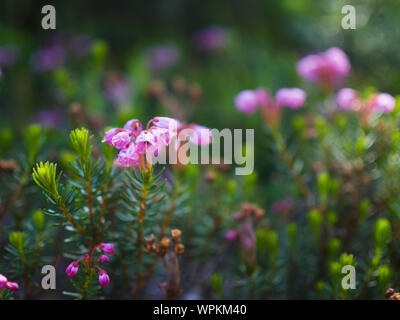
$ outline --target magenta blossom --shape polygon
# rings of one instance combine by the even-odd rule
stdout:
[[[351,67],[347,56],[340,48],[334,47],[324,52],[310,55],[304,57],[298,61],[296,68],[299,75],[306,80],[315,83],[317,83],[325,87],[332,87],[337,85],[349,72]]]
[[[113,128],[105,132],[105,136],[104,137],[103,142],[107,142],[108,145],[113,146],[112,139],[115,138],[113,137],[124,130],[120,128]]]
[[[271,99],[267,90],[260,88],[255,90],[254,89],[254,94],[256,95],[259,106],[264,107],[268,106],[271,101]]]
[[[122,131],[113,136],[112,140],[111,141],[112,145],[118,149],[123,149],[127,148],[130,144],[131,140],[130,134],[126,131]]]
[[[8,281],[6,277],[2,274],[0,274],[0,289],[4,288],[6,285]]]
[[[6,288],[10,290],[11,291],[16,291],[20,288],[19,287],[18,283],[14,282],[7,282],[6,284]]]
[[[179,130],[182,128],[182,124],[177,120],[172,118],[166,117],[154,117],[151,122],[157,127],[165,129],[174,130]]]
[[[396,102],[394,98],[394,97],[389,94],[385,93],[378,93],[373,99],[373,108],[377,111],[385,113],[389,113],[390,112],[394,109]]]
[[[354,108],[355,103],[357,100],[357,93],[355,90],[348,88],[344,88],[338,91],[336,102],[337,101],[338,106],[343,110],[349,110]]]
[[[124,125],[124,129],[127,130],[131,131],[134,137],[137,137],[140,133],[142,130],[142,125],[140,121],[136,119],[131,119]]]
[[[79,262],[77,261],[73,261],[75,262],[70,263],[66,270],[66,272],[67,276],[71,278],[72,277],[76,275],[78,271],[79,267]]]
[[[101,243],[100,246],[100,248],[104,253],[109,254],[113,254],[115,253],[115,249],[112,243]]]
[[[143,130],[140,134],[136,139],[136,149],[138,153],[142,154],[149,153],[147,152],[152,153],[158,149],[158,144],[155,137],[152,132],[148,130]]]
[[[243,90],[236,96],[235,100],[235,104],[238,110],[244,113],[250,114],[254,114],[259,106],[259,97],[254,90]]]
[[[99,272],[99,281],[100,285],[104,287],[108,285],[110,281],[110,279],[108,275],[105,270],[102,270],[102,268]]]
[[[106,263],[108,263],[110,259],[107,255],[102,255],[104,254],[100,255],[100,258],[101,262]]]
[[[306,98],[306,94],[303,89],[295,88],[283,88],[279,90],[278,90],[275,96],[277,103],[281,106],[285,107],[289,107],[293,109],[297,109],[303,106],[304,103]]]
[[[237,231],[233,230],[228,230],[225,234],[225,240],[229,242],[231,242],[237,239],[238,235]]]
[[[136,147],[134,143],[132,143],[134,142],[130,143],[129,147],[120,151],[117,158],[117,163],[124,167],[128,167],[137,166],[139,163],[139,156],[137,152],[136,151]]]

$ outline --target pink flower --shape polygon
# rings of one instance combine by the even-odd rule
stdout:
[[[182,128],[182,124],[177,120],[172,118],[166,117],[154,117],[150,122],[155,126],[159,128],[167,129],[171,131],[176,131],[181,129]]]
[[[278,90],[275,97],[279,105],[292,108],[293,109],[297,109],[303,106],[304,103],[306,98],[306,94],[302,89],[296,88],[283,88],[279,90]]]
[[[212,140],[212,136],[211,131],[209,128],[199,125],[195,124],[191,124],[188,128],[192,129],[192,133],[190,135],[190,142],[202,146],[210,144]]]
[[[105,270],[100,270],[99,273],[99,283],[104,287],[108,285],[110,281],[109,277]]]
[[[259,95],[256,94],[255,91],[251,90],[243,90],[236,96],[235,100],[235,104],[238,110],[241,112],[248,114],[254,114],[256,111],[259,105]]]
[[[343,77],[344,78],[348,74],[351,68],[347,55],[339,48],[333,47],[324,52],[306,56],[299,60],[296,66],[297,71],[300,76],[306,80],[311,82],[318,83],[321,85],[331,87],[337,85]]]
[[[259,88],[254,91],[255,96],[256,94],[258,104],[261,106],[265,107],[268,106],[268,105],[270,101],[270,97],[268,93],[265,89]]]
[[[136,139],[136,151],[141,154],[150,153],[152,153],[158,149],[158,147],[155,136],[148,130],[143,130]]]
[[[382,112],[387,113],[391,112],[394,108],[396,103],[394,97],[389,94],[385,93],[378,93],[373,99],[373,106],[375,110]]]
[[[71,278],[72,277],[76,275],[78,271],[79,267],[79,262],[75,261],[71,263],[70,263],[66,270],[66,272],[67,276]]]
[[[344,88],[338,91],[336,102],[337,101],[338,106],[343,110],[349,110],[353,108],[355,103],[357,99],[357,93],[355,90],[348,88]]]
[[[100,248],[104,253],[109,254],[113,254],[115,253],[115,249],[112,243],[101,243],[100,246]]]
[[[0,289],[4,288],[6,285],[8,281],[6,277],[4,275],[0,274]]]
[[[225,235],[225,241],[226,239],[229,243],[230,242],[234,241],[237,237],[238,236],[237,231],[233,230],[228,230]]]
[[[7,289],[9,289],[11,291],[16,291],[20,288],[19,287],[18,283],[14,282],[7,282],[6,285]]]
[[[109,258],[107,255],[100,255],[100,258],[101,262],[106,263],[108,263],[110,259]]]
[[[121,166],[128,167],[137,166],[139,163],[139,156],[137,152],[136,153],[136,148],[135,143],[131,142],[128,148],[121,150],[118,155],[117,159],[117,163],[121,165]]]
[[[122,131],[114,135],[111,141],[112,145],[118,149],[124,149],[128,147],[131,141],[131,138],[128,132],[124,131]]]
[[[124,129],[127,130],[131,131],[133,133],[134,137],[138,136],[142,130],[142,125],[140,121],[136,119],[131,119],[124,125]]]
[[[105,132],[105,135],[103,141],[108,142],[106,143],[113,147],[112,140],[115,135],[123,131],[123,129],[119,128],[113,128]]]

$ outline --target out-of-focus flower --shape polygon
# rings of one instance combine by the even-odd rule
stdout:
[[[112,73],[108,75],[105,81],[105,93],[107,98],[111,103],[117,107],[126,107],[131,99],[132,97],[132,85],[130,79],[121,75],[117,73]]]
[[[276,214],[284,212],[286,212],[293,209],[294,205],[293,201],[290,199],[283,199],[281,200],[275,201],[271,206],[271,212]]]
[[[19,287],[18,283],[14,282],[7,282],[6,284],[6,288],[10,290],[11,291],[16,291],[20,288]]]
[[[62,67],[65,61],[65,51],[63,47],[56,45],[54,46],[48,47],[40,49],[34,53],[31,57],[31,65],[34,70],[39,72],[52,71]]]
[[[108,275],[105,270],[100,270],[99,273],[99,283],[104,287],[108,285],[110,281],[110,279]]]
[[[334,47],[324,52],[316,54],[308,55],[299,60],[296,67],[299,75],[306,80],[321,85],[321,86],[331,88],[339,84],[342,79],[347,76],[351,67],[347,56],[340,48]]]
[[[79,269],[79,262],[77,261],[73,261],[75,262],[70,263],[66,270],[66,272],[67,276],[71,278],[72,277],[76,275]]]
[[[394,108],[396,103],[394,97],[387,93],[378,93],[373,99],[373,103],[372,101],[373,108],[377,111],[387,113],[391,112]]]
[[[113,254],[115,253],[115,249],[113,244],[111,243],[101,243],[99,246],[102,251],[107,254]]]
[[[152,123],[156,126],[160,128],[169,129],[175,129],[179,130],[182,128],[182,124],[177,120],[172,118],[166,117],[155,117],[152,121]]]
[[[225,234],[225,239],[226,241],[231,242],[235,240],[236,238],[237,240],[238,235],[236,230],[228,230]]]
[[[338,91],[336,102],[337,101],[338,106],[343,110],[349,110],[354,108],[355,104],[355,103],[358,99],[357,97],[357,93],[355,90],[348,88],[344,88]]]
[[[56,128],[60,127],[62,123],[63,117],[62,112],[58,109],[49,109],[45,110],[42,110],[38,112],[35,118],[35,122],[45,127]]]
[[[19,51],[17,47],[13,45],[3,45],[5,46],[0,46],[0,66],[3,67],[9,67],[15,64],[17,61],[19,57]]]
[[[107,255],[100,255],[100,258],[101,262],[106,263],[108,263],[110,259]]]
[[[303,106],[304,103],[306,98],[306,94],[304,90],[297,88],[283,88],[279,90],[278,90],[275,96],[276,100],[280,106],[287,107],[289,107],[293,109],[297,109]]]
[[[269,105],[271,101],[270,95],[269,95],[268,91],[262,88],[261,88],[254,90],[254,94],[256,95],[258,103],[261,107],[265,107]]]
[[[195,124],[191,124],[190,126],[189,124],[189,128],[193,130],[193,131],[189,138],[191,142],[197,145],[201,145],[201,146],[210,144],[212,139],[211,131],[209,128],[199,125]]]
[[[174,45],[166,45],[164,46],[159,46],[151,48],[147,53],[147,57],[148,63],[149,68],[153,70],[159,70],[168,68],[173,66],[179,61],[180,55],[178,48]]]
[[[6,277],[2,274],[0,274],[0,289],[4,288],[6,285],[8,281]]]
[[[195,46],[200,50],[205,51],[211,51],[223,48],[228,44],[230,38],[230,34],[227,29],[220,26],[212,26],[207,28],[206,28],[199,31],[195,34],[194,39]]]
[[[236,96],[235,100],[235,104],[238,110],[244,113],[250,114],[254,114],[256,111],[259,105],[259,97],[254,90],[243,90]]]

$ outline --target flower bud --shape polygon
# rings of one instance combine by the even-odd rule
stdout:
[[[106,263],[108,263],[110,259],[109,258],[107,255],[100,255],[100,258],[101,262]]]
[[[169,238],[165,237],[163,237],[160,242],[161,247],[165,248],[169,248],[170,247],[170,243],[171,243]]]
[[[173,229],[171,232],[171,236],[174,241],[179,242],[181,241],[181,231],[178,229]]]
[[[40,210],[36,210],[33,214],[33,222],[37,230],[40,231],[44,228],[43,227],[45,219],[44,213]]]
[[[104,253],[109,254],[113,254],[115,253],[115,249],[112,243],[101,243],[100,246],[100,248]]]
[[[105,270],[100,270],[99,273],[99,281],[100,285],[104,287],[108,285],[110,281],[110,279],[108,275]]]
[[[6,277],[4,275],[0,274],[0,289],[4,288],[6,285],[8,281]]]
[[[70,263],[66,270],[66,273],[69,278],[70,278],[76,275],[78,271],[79,267],[79,262],[75,261],[71,263]]]
[[[383,218],[382,218],[378,220],[376,224],[374,233],[376,245],[379,248],[383,248],[389,240],[392,232],[390,223],[387,219]]]

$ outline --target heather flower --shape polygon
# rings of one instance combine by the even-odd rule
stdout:
[[[155,70],[165,69],[171,67],[175,65],[179,59],[180,55],[179,51],[177,47],[173,45],[166,45],[164,46],[158,46],[153,48],[148,51],[147,55],[148,61],[148,65],[150,69]]]
[[[142,125],[140,121],[136,119],[131,119],[125,124],[123,128],[132,132],[133,136],[136,137],[139,135],[142,130]]]
[[[238,236],[237,231],[233,230],[228,230],[225,235],[225,240],[229,242],[231,242],[235,240]]]
[[[117,134],[123,131],[123,129],[119,128],[113,128],[105,132],[105,136],[104,137],[103,142],[107,142],[108,145],[113,146],[112,140],[116,134]]]
[[[334,47],[322,53],[309,55],[304,57],[298,61],[296,68],[299,75],[306,80],[315,83],[317,83],[325,87],[332,87],[338,84],[349,72],[351,67],[347,56],[340,48]]]
[[[111,141],[111,144],[118,149],[124,149],[130,146],[131,138],[128,132],[124,131],[122,131],[113,136],[113,137]]]
[[[258,97],[259,97],[255,92],[254,90],[243,90],[236,96],[235,100],[235,104],[238,110],[244,113],[250,114],[254,114],[256,111],[259,105],[259,101]]]
[[[99,272],[99,281],[100,285],[104,287],[108,285],[110,281],[109,277],[105,270],[102,270],[102,268]]]
[[[112,243],[101,243],[100,246],[100,248],[104,253],[109,254],[113,254],[115,253],[115,249]]]
[[[374,109],[378,111],[386,113],[391,112],[394,108],[396,103],[394,97],[389,94],[385,93],[379,93],[373,98],[373,102],[372,104]]]
[[[166,117],[156,117],[152,119],[151,122],[154,126],[165,129],[179,130],[182,128],[182,124],[177,120],[172,118]]]
[[[118,155],[117,159],[117,163],[125,167],[129,167],[136,166],[139,164],[139,156],[137,152],[136,153],[136,148],[135,143],[131,142],[128,148],[121,150]]]
[[[66,270],[66,272],[67,276],[71,278],[72,277],[76,275],[78,271],[79,267],[79,262],[77,261],[73,261],[75,262],[70,263]]]
[[[122,107],[127,105],[131,98],[132,94],[131,83],[129,79],[116,73],[112,73],[108,75],[105,81],[105,93],[109,101],[114,105],[118,107]]]
[[[102,255],[104,254],[100,255],[100,258],[101,262],[106,263],[108,263],[110,259],[109,258],[107,255]]]
[[[306,98],[306,94],[302,89],[296,88],[283,88],[279,90],[278,90],[275,96],[277,103],[281,106],[285,107],[289,107],[293,109],[297,109],[303,106],[304,103]]]
[[[158,149],[158,147],[155,136],[148,130],[143,130],[136,139],[136,148],[137,152],[141,154],[152,153]]]
[[[90,52],[92,45],[92,40],[90,36],[82,34],[82,35],[73,35],[69,41],[68,46],[74,56],[81,58],[88,55]]]
[[[193,130],[192,131],[189,138],[191,142],[197,145],[203,146],[211,143],[212,138],[211,131],[209,128],[200,125],[194,124],[192,124],[188,127]]]
[[[6,284],[6,288],[10,290],[11,291],[16,291],[20,288],[19,287],[18,283],[14,282],[7,282]]]
[[[211,51],[223,48],[226,46],[229,40],[230,36],[229,32],[225,28],[218,26],[212,26],[201,30],[195,34],[194,39],[195,45],[199,50],[206,51]]]
[[[4,275],[0,274],[0,289],[4,288],[6,285],[8,281],[6,277]]]
[[[337,101],[338,106],[343,110],[349,110],[355,107],[354,106],[354,105],[357,100],[357,93],[355,90],[348,88],[344,88],[338,91],[336,102]]]
[[[57,109],[47,109],[49,110],[45,110],[39,111],[39,112],[36,116],[36,122],[45,127],[53,128],[57,128],[61,126],[63,117],[61,111]]]

